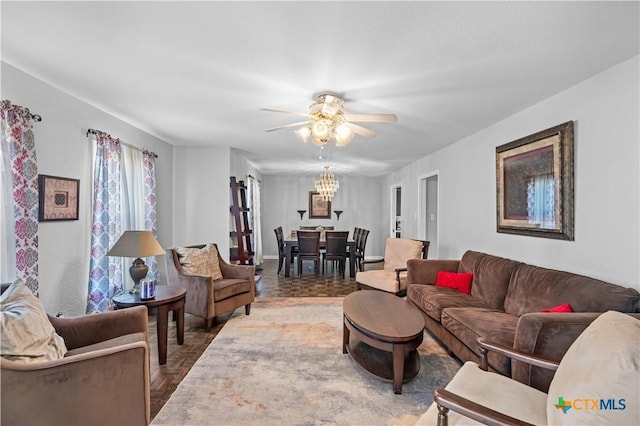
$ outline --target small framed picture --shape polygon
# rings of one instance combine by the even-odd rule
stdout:
[[[309,219],[331,219],[331,201],[327,200],[323,200],[323,198],[318,192],[310,191],[309,194]]]
[[[79,179],[75,179],[43,175],[38,175],[39,193],[39,221],[54,221],[79,220]]]

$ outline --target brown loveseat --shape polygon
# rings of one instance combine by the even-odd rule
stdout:
[[[637,312],[640,295],[636,290],[571,273],[543,268],[475,251],[467,251],[460,260],[408,260],[408,300],[419,308],[425,319],[425,328],[431,332],[456,356],[463,361],[477,361],[479,354],[476,341],[480,337],[553,360],[559,361],[574,340],[600,313],[610,310],[625,312]],[[553,376],[551,372],[516,361],[495,353],[489,352],[489,369],[546,392]],[[471,296],[449,288],[434,285],[438,271],[472,272]],[[568,303],[575,313],[543,313],[539,311]]]

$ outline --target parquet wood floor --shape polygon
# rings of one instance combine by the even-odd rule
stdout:
[[[177,345],[175,323],[170,320],[168,335],[167,363],[161,367],[158,363],[156,325],[155,316],[150,316],[149,321],[149,340],[151,352],[151,391],[151,418],[153,419],[197,360],[222,328],[231,314],[223,314],[217,318],[218,324],[213,327],[209,333],[203,329],[203,319],[185,314],[185,336],[183,345]],[[300,279],[295,272],[295,266],[292,265],[292,277],[284,278],[283,273],[277,275],[277,260],[265,260],[259,273],[263,277],[256,286],[256,297],[331,297],[346,296],[355,290],[355,278],[349,278],[348,273],[344,279],[329,266],[326,274],[317,276],[311,271],[305,270]],[[367,269],[381,268],[382,264],[367,265]]]

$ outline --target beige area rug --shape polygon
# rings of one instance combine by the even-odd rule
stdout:
[[[393,394],[391,383],[374,377],[354,362],[350,355],[342,353],[342,298],[267,298],[255,300],[249,317],[244,315],[244,309],[237,309],[152,422],[153,425],[381,425],[412,425],[427,409],[432,401],[433,389],[446,385],[461,365],[426,334],[419,351],[421,355],[421,369],[417,377],[403,385],[403,394]]]

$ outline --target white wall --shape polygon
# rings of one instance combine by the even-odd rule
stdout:
[[[639,58],[635,57],[603,72],[575,86],[464,139],[432,155],[423,158],[388,176],[385,186],[403,182],[403,234],[407,237],[418,237],[418,176],[439,169],[439,216],[440,258],[459,258],[468,248],[527,262],[532,264],[579,273],[640,290],[640,134],[639,127],[640,107]],[[564,241],[496,233],[496,212],[495,147],[570,120],[575,121],[575,241]]]
[[[172,149],[170,145],[38,79],[2,62],[1,97],[9,100],[14,104],[29,108],[32,113],[40,114],[43,118],[42,122],[34,124],[38,173],[80,179],[79,221],[43,222],[39,223],[39,287],[40,297],[47,311],[54,314],[61,311],[67,316],[81,315],[85,313],[88,287],[89,255],[91,231],[91,174],[92,164],[91,142],[82,132],[89,128],[102,130],[126,142],[158,153],[157,164],[158,239],[162,245],[167,243],[171,233],[172,177]],[[164,259],[157,258],[162,265]]]
[[[217,244],[223,258],[228,259],[229,247],[230,188],[229,184],[230,162],[230,147],[174,147],[174,193],[173,216],[173,234],[170,246],[179,246],[201,244],[212,242]]]
[[[255,166],[246,159],[241,151],[237,149],[231,148],[230,151],[230,176],[235,176],[239,182],[241,180],[247,181],[247,176],[250,175],[261,181],[262,179],[262,174],[255,167]]]
[[[382,256],[384,252],[384,240],[388,235],[388,208],[380,208],[385,205],[383,199],[383,178],[378,178],[336,175],[341,186],[332,201],[332,219],[309,219],[308,193],[314,190],[314,181],[320,174],[320,170],[317,175],[296,176],[286,175],[264,175],[262,189],[262,231],[264,255],[268,258],[277,258],[277,246],[273,229],[282,225],[285,235],[302,225],[309,226],[334,226],[336,230],[349,230],[351,238],[353,230],[356,226],[370,230],[365,253],[366,257]],[[307,210],[301,221],[297,210]],[[333,210],[343,210],[338,221]]]

